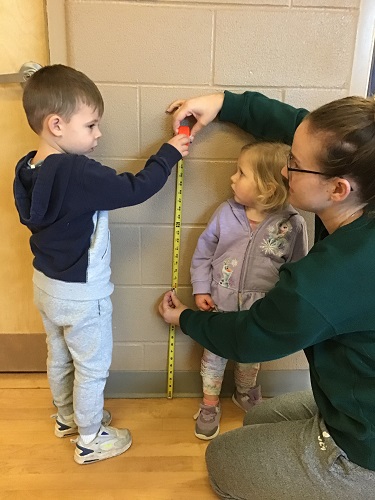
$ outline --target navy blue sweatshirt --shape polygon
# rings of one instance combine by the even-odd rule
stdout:
[[[128,173],[117,174],[115,170],[83,155],[65,154],[53,154],[48,156],[40,166],[31,169],[29,165],[36,153],[32,151],[19,161],[16,167],[14,186],[14,196],[21,223],[27,226],[31,231],[30,244],[34,259],[34,282],[48,293],[60,298],[85,299],[99,298],[112,292],[113,286],[110,282],[110,241],[108,227],[108,210],[140,204],[150,198],[164,186],[173,167],[181,157],[179,151],[169,144],[163,144],[157,154],[150,157],[142,171],[135,175]]]

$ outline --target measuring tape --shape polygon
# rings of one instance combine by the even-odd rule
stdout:
[[[183,173],[184,169],[183,158],[177,163],[176,180],[175,211],[174,216],[173,250],[172,269],[172,289],[177,289],[178,281],[179,262],[181,234],[182,212],[183,179]],[[173,395],[174,369],[175,337],[176,327],[171,324],[169,328],[168,357],[167,396],[168,399],[172,399]],[[190,128],[187,126],[180,126],[178,130],[178,134],[184,134],[190,137]]]

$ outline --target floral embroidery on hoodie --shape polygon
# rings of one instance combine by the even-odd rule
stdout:
[[[273,255],[281,257],[285,254],[289,247],[288,234],[292,232],[292,225],[287,219],[283,219],[272,225],[268,226],[268,236],[264,238],[260,245],[260,249],[267,255]]]

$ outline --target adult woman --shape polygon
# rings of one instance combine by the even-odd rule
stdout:
[[[309,363],[313,393],[289,394],[266,402],[247,414],[244,427],[219,436],[208,446],[206,458],[212,486],[221,498],[251,499],[339,499],[375,498],[375,295],[372,290],[375,277],[375,219],[371,214],[375,201],[375,101],[353,97],[332,102],[309,114],[255,93],[246,93],[241,96],[225,93],[231,104],[229,112],[233,121],[259,137],[268,138],[267,126],[273,138],[293,143],[283,174],[289,178],[291,205],[315,213],[324,225],[327,236],[316,243],[308,255],[297,263],[282,265],[279,283],[265,297],[254,304],[249,311],[223,314],[188,310],[171,291],[165,295],[159,309],[166,322],[181,326],[182,331],[216,354],[242,362],[267,361],[304,349]],[[173,104],[181,105],[175,116],[175,126],[185,115],[195,115],[200,125],[209,123],[225,104],[223,95],[216,95]]]

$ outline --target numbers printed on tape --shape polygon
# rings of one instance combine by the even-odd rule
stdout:
[[[177,167],[176,194],[175,205],[174,230],[173,237],[173,252],[172,275],[172,288],[176,290],[178,283],[178,277],[179,257],[180,251],[181,229],[182,197],[183,183],[183,160],[179,160]],[[175,334],[176,330],[175,325],[169,325],[169,332],[168,357],[168,371],[167,394],[168,399],[172,399],[173,395],[174,371]]]
[[[182,209],[183,183],[183,172],[184,166],[182,158],[177,164],[176,181],[175,211],[174,218],[173,247],[172,278],[172,288],[176,290],[178,285],[178,274],[180,249],[181,233]],[[173,397],[174,369],[175,339],[176,325],[170,325],[169,330],[168,356],[167,393],[168,400]],[[180,126],[178,132],[180,134],[184,134],[190,137],[190,128],[187,126]]]

